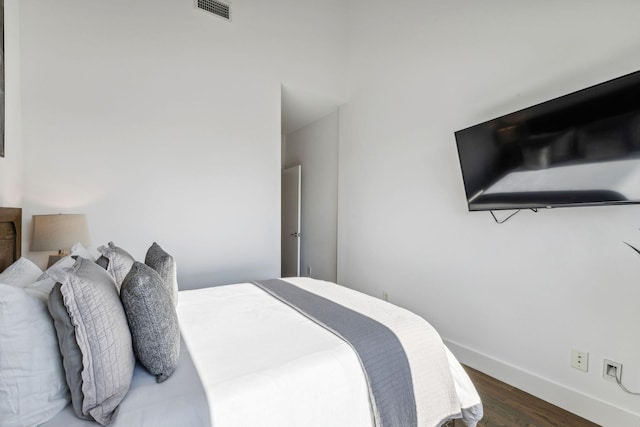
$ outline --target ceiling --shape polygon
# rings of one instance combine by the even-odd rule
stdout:
[[[337,109],[345,101],[339,99],[330,97],[314,92],[282,85],[281,88],[281,133],[285,135],[289,134],[329,114]]]

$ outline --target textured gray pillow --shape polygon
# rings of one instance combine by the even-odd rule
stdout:
[[[103,269],[93,262],[79,257],[70,269],[53,269],[49,272],[50,276],[62,284],[59,288],[63,303],[74,328],[75,340],[82,356],[81,379],[81,415],[90,416],[101,425],[107,425],[114,420],[118,406],[127,393],[131,383],[135,361],[132,348],[131,336],[124,311],[113,278]],[[69,356],[72,361],[72,365],[77,363],[77,354]],[[64,336],[70,332],[63,329],[57,333]],[[72,394],[72,400],[80,398],[79,393]],[[52,298],[52,305],[56,305],[55,294]],[[62,351],[71,346],[60,345]],[[57,330],[60,319],[55,323]],[[71,372],[68,376],[78,375]],[[78,403],[73,401],[75,409]],[[53,309],[54,315],[59,310]]]
[[[176,265],[174,258],[166,252],[155,242],[154,242],[148,250],[145,257],[145,264],[155,270],[163,279],[172,299],[174,306],[177,306],[178,296],[178,289]]]
[[[135,262],[125,279],[121,288],[120,296],[126,313],[133,341],[134,352],[141,363],[151,374],[156,375],[157,382],[163,382],[171,375],[177,366],[180,350],[180,333],[176,311],[163,280],[157,272],[150,267],[139,262]]]
[[[103,257],[108,261],[106,268],[107,272],[114,278],[118,290],[119,290],[124,279],[129,271],[135,260],[127,251],[117,246],[113,242],[109,242],[106,246],[101,246],[97,249],[102,256],[99,258],[98,265],[104,266]]]

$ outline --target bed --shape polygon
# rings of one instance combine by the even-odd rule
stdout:
[[[136,345],[140,340],[130,316],[128,299],[135,270],[154,270],[135,260],[125,268],[128,272],[99,268],[99,275],[115,282],[126,315],[136,356],[117,363],[111,358],[111,365],[122,366],[132,363],[131,370],[123,374],[129,381],[115,405],[107,397],[108,415],[88,410],[100,423],[116,426],[210,426],[219,427],[254,426],[438,426],[460,417],[467,426],[474,426],[482,418],[482,405],[474,387],[464,370],[428,323],[414,314],[386,302],[332,283],[307,278],[287,278],[211,287],[173,293],[171,287],[156,293],[165,303],[159,323],[175,315],[179,329],[174,339],[177,353],[154,348],[152,356],[165,353],[173,362],[158,369]],[[94,261],[86,248],[79,249],[77,261],[67,260],[67,268],[41,273],[34,284],[28,284],[37,274],[34,268],[20,286],[0,285],[0,317],[12,315],[3,300],[3,294],[27,293],[35,310],[40,310],[41,321],[51,337],[48,347],[31,353],[43,354],[52,367],[43,371],[58,370],[58,375],[45,383],[49,390],[39,397],[51,406],[49,412],[32,418],[22,413],[27,425],[60,426],[97,426],[97,421],[78,418],[91,395],[86,385],[87,355],[83,353],[83,406],[70,401],[68,385],[72,395],[77,388],[69,378],[59,332],[41,302],[77,284],[65,282],[70,271],[96,271],[102,257],[107,256],[113,269],[123,251],[114,245],[102,249]],[[176,279],[175,264],[166,264],[166,255],[156,274],[163,279],[159,289]],[[8,240],[2,239],[3,249],[12,252],[12,266],[24,260]],[[6,369],[5,354],[11,352],[3,345],[0,369],[4,381],[12,371]],[[2,418],[0,411],[0,426],[26,425]],[[82,346],[81,325],[74,324],[78,346]],[[107,334],[118,327],[109,313]],[[148,289],[157,275],[153,272],[152,281],[142,280],[141,288]],[[5,323],[0,323],[0,339],[9,332]],[[62,294],[63,304],[69,304],[70,294]],[[47,340],[42,339],[27,345],[44,345]],[[101,298],[101,310],[110,303]],[[0,383],[0,401],[5,397]],[[92,364],[94,375],[101,375]]]

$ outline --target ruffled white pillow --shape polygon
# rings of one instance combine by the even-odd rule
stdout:
[[[102,425],[110,424],[116,417],[118,406],[129,390],[135,365],[131,336],[122,304],[113,278],[99,265],[79,256],[73,267],[67,270],[53,269],[50,272],[52,278],[62,285],[56,285],[49,296],[49,311],[53,318],[58,335],[59,346],[63,356],[67,382],[71,390],[72,402],[77,415],[92,418]]]

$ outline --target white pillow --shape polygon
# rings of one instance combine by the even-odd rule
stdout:
[[[43,273],[39,276],[38,280],[42,280],[50,276],[50,272],[52,268],[62,269],[71,268],[75,263],[75,259],[72,257],[81,257],[89,260],[95,262],[100,255],[95,249],[87,249],[79,242],[72,246],[70,254],[62,258],[55,263],[51,266]]]
[[[29,291],[29,293],[40,298],[42,300],[46,302],[48,299],[49,294],[53,288],[56,282],[54,279],[46,275],[43,278],[36,282],[22,288]]]
[[[75,259],[73,259],[71,255],[68,255],[63,257],[57,261],[46,270],[37,280],[42,280],[50,276],[53,269],[63,269],[72,267],[75,263]]]
[[[51,419],[69,403],[70,397],[65,378],[55,329],[46,304],[48,289],[54,280],[47,279],[24,288],[0,284],[0,363],[0,424],[4,427],[31,425],[38,425]]]
[[[41,269],[31,261],[26,258],[21,257],[3,271],[0,275],[0,283],[9,285],[22,287],[35,282],[43,273]]]
[[[86,248],[79,242],[72,246],[70,254],[72,256],[79,256],[83,258],[87,259],[93,262],[95,262],[98,257],[100,257],[100,253],[96,249],[92,248]]]

